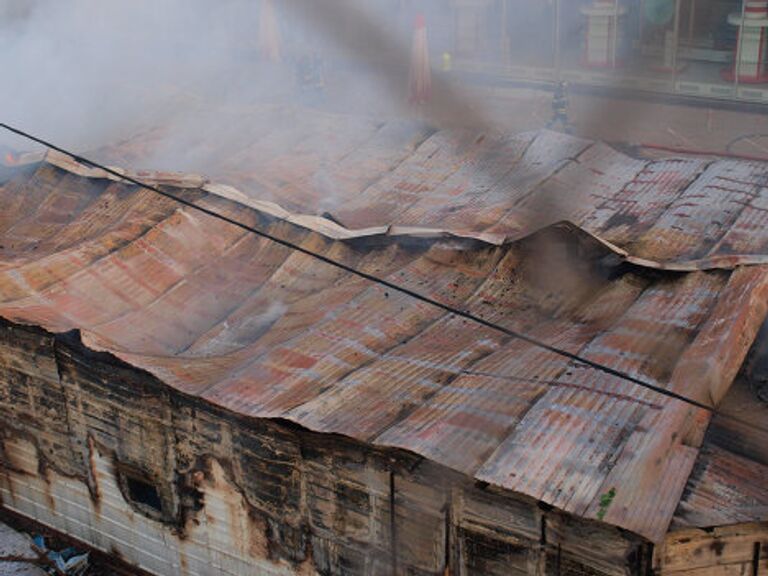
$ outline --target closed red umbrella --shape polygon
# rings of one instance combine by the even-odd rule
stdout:
[[[409,101],[416,104],[426,103],[430,98],[431,94],[431,71],[429,57],[427,29],[424,16],[420,14],[416,17],[412,50],[409,83]]]
[[[281,38],[278,19],[273,2],[273,0],[262,0],[259,24],[259,48],[263,58],[270,62],[279,62],[281,59]]]

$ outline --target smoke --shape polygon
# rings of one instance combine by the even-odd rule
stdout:
[[[340,184],[332,142],[344,141],[336,147],[350,150],[377,126],[395,122],[426,123],[436,128],[468,126],[485,133],[541,128],[550,114],[548,94],[521,90],[512,98],[494,102],[471,75],[440,72],[442,55],[458,44],[455,15],[448,0],[272,0],[280,27],[282,62],[266,61],[260,36],[261,0],[0,0],[0,65],[4,79],[0,93],[0,119],[64,146],[105,161],[132,168],[197,172],[237,186],[250,195],[283,203],[273,175],[266,185],[252,168],[254,161],[275,153],[286,134],[299,141],[305,129],[307,153],[291,160],[290,170],[298,172],[308,191],[303,211],[333,210],[344,199],[333,192]],[[483,21],[478,21],[480,59],[508,58],[509,64],[554,67],[554,36],[546,34],[556,6],[554,1],[515,0],[505,3],[489,2]],[[408,81],[414,16],[425,13],[433,71],[431,104],[415,107],[408,104]],[[561,53],[579,56],[584,22],[578,3],[561,0]],[[325,69],[326,88],[321,98],[308,98],[297,90],[298,63],[309,54],[319,55]],[[600,105],[580,110],[579,125],[599,124]],[[338,113],[320,130],[300,111],[309,109],[317,115]],[[31,144],[1,133],[0,144],[27,151]]]
[[[258,16],[255,3],[242,0],[223,0],[215,3],[201,0],[136,0],[126,1],[78,0],[2,0],[3,18],[0,33],[0,61],[4,79],[0,107],[4,118],[61,143],[81,150],[110,144],[143,128],[188,122],[198,107],[211,107],[209,115],[196,115],[194,120],[204,123],[213,119],[220,107],[274,85],[267,80],[247,82],[247,62],[256,59],[257,41],[254,26]]]
[[[0,0],[0,68],[4,77],[0,97],[0,119],[63,146],[105,161],[133,168],[195,172],[244,187],[249,194],[281,202],[281,197],[259,185],[259,175],[250,174],[252,189],[233,176],[247,171],[253,154],[263,157],[279,147],[269,145],[307,124],[300,109],[344,114],[348,120],[332,120],[322,136],[354,143],[375,123],[404,119],[421,122],[428,111],[415,109],[407,104],[407,83],[413,15],[424,10],[429,14],[431,46],[438,53],[449,46],[445,5],[420,0],[404,11],[399,0],[375,0],[368,2],[313,0],[273,0],[280,27],[282,63],[265,61],[258,31],[263,0]],[[317,203],[300,207],[307,211],[331,209],[338,204],[330,154],[309,125],[306,138],[313,140],[317,166],[304,179]],[[318,54],[327,70],[327,87],[321,101],[307,101],[297,90],[297,68],[300,58]],[[463,106],[445,85],[435,89],[445,95],[443,116],[469,119],[469,114],[447,110]],[[24,151],[35,146],[9,134],[0,134],[0,145]]]
[[[277,2],[285,47],[283,66],[263,62],[259,49],[259,0],[65,0],[0,0],[0,64],[3,76],[0,104],[3,119],[80,151],[111,145],[142,130],[163,129],[167,141],[162,160],[185,165],[195,151],[188,147],[207,139],[209,149],[227,145],[228,139],[240,140],[275,128],[259,118],[257,124],[238,112],[256,103],[294,104],[294,59],[306,52],[318,52],[342,66],[357,66],[353,91],[339,92],[338,101],[327,103],[329,108],[343,110],[347,102],[359,102],[364,95],[368,109],[385,109],[389,95],[381,88],[379,70],[368,69],[346,51],[355,42],[365,46],[365,38],[342,39],[337,33],[312,24],[323,1]],[[368,15],[384,23],[383,14]]]

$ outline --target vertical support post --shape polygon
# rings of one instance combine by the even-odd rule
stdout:
[[[738,34],[734,67],[734,97],[738,97],[739,79],[741,67],[742,47],[744,31],[744,27],[746,14],[746,0],[742,0],[741,15],[741,24],[738,29],[737,34]]]
[[[453,527],[454,525],[453,503],[454,501],[453,490],[449,487],[445,505],[445,522],[444,529],[445,533],[444,552],[444,576],[453,576],[459,573],[458,564],[456,556],[457,552],[456,540]]]
[[[557,82],[561,81],[562,64],[561,59],[561,0],[555,0],[555,11],[554,42],[554,54],[555,74],[555,78]]]
[[[547,519],[546,512],[542,511],[541,513],[540,526],[540,537],[538,550],[535,551],[535,556],[529,566],[529,573],[535,576],[546,576],[547,555],[546,554],[548,544],[547,537]]]
[[[510,51],[508,26],[509,24],[508,19],[509,15],[508,6],[508,0],[501,0],[501,35],[502,61],[504,65],[508,67],[510,64]]]
[[[682,0],[675,0],[675,7],[673,39],[672,70],[672,91],[677,92],[678,58],[680,30],[681,8]]]
[[[688,33],[688,40],[689,44],[693,43],[694,30],[695,26],[696,4],[697,0],[689,0],[689,10]]]
[[[619,13],[619,6],[620,0],[614,0],[613,7],[614,7],[614,11],[611,46],[611,66],[614,70],[617,64],[618,42]]]
[[[389,504],[390,512],[390,536],[392,576],[397,576],[398,572],[397,537],[396,514],[396,496],[395,473],[391,468],[389,476],[390,500]]]

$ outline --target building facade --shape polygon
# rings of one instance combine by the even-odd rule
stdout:
[[[457,68],[465,72],[514,81],[553,82],[564,80],[578,85],[739,102],[768,102],[768,85],[765,72],[765,30],[768,25],[764,3],[733,0],[581,0],[577,1],[549,0],[534,2],[527,0],[453,0],[454,35],[453,46]]]

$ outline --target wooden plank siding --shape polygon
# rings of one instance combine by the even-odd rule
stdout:
[[[670,533],[662,544],[656,548],[654,558],[654,568],[659,574],[681,576],[763,576],[768,573],[768,523],[747,523],[708,529],[686,529]]]

